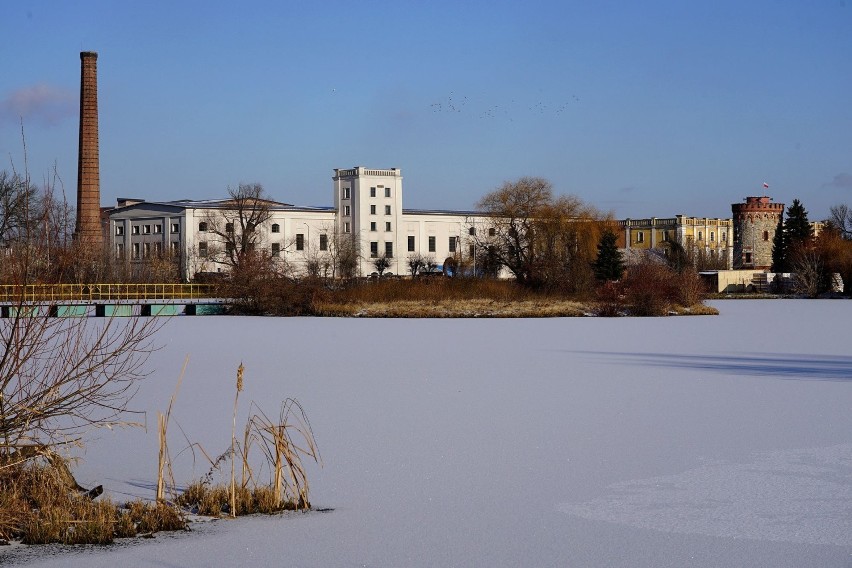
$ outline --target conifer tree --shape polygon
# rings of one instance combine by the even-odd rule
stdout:
[[[616,242],[617,240],[616,234],[610,230],[606,230],[601,237],[598,246],[598,255],[596,260],[592,264],[596,278],[601,281],[612,281],[621,279],[624,270],[624,264],[621,252],[618,250]]]
[[[813,236],[806,209],[798,199],[794,199],[792,204],[787,208],[787,218],[784,225],[784,231],[788,249],[795,247],[807,246],[811,243]]]
[[[783,214],[779,219],[779,220],[773,240],[772,255],[772,265],[771,270],[775,273],[781,273],[788,272],[786,261],[786,241],[784,233],[784,227]]]
[[[786,210],[786,220],[780,221],[773,243],[772,259],[773,261],[772,270],[777,273],[791,271],[791,260],[795,254],[810,246],[814,240],[811,226],[807,216],[807,212],[803,205],[798,199],[794,199],[791,205]]]

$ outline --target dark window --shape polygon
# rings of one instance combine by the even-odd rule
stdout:
[[[376,222],[371,222],[370,225],[370,229],[371,231],[375,231],[377,230],[377,226]]]
[[[413,236],[408,236],[408,251],[411,252],[415,251],[415,237]]]
[[[305,243],[304,234],[300,233],[296,234],[296,250],[299,251],[303,251],[304,249]]]
[[[474,236],[476,235],[476,230],[474,227],[470,227],[469,230],[469,235]]]
[[[271,246],[271,253],[273,257],[279,257],[280,255],[280,243],[272,243]]]
[[[385,188],[385,196],[386,198],[390,198],[391,196],[391,189],[392,188],[389,187]]]
[[[326,234],[320,234],[319,239],[319,247],[321,251],[326,251],[328,248],[328,235]]]
[[[171,232],[174,233],[179,233],[180,231],[180,227],[179,223],[175,223],[171,224]]]
[[[764,241],[768,241],[769,239],[769,235],[768,231],[764,231],[763,234],[763,239]]]
[[[375,215],[376,213],[376,205],[372,204],[374,205],[370,205],[370,213],[371,215]]]
[[[429,236],[428,245],[428,251],[431,252],[435,252],[436,250],[436,237],[434,236]]]
[[[449,252],[451,253],[455,253],[456,251],[456,237],[451,236],[450,238],[449,236]]]
[[[375,187],[371,187],[370,190],[370,197],[376,197],[376,189]]]
[[[229,234],[234,232],[234,224],[233,222],[229,222],[228,224],[227,222],[225,227],[226,233],[230,233]]]
[[[132,234],[136,235],[140,234],[140,228],[137,224],[136,226],[132,226]]]
[[[391,231],[391,222],[386,222],[385,232],[386,231]]]
[[[205,222],[200,222],[199,225],[199,229],[197,229],[201,232],[206,232],[208,229],[208,224]]]
[[[274,233],[278,233],[280,232],[280,228],[279,224],[275,223],[277,224],[272,224],[271,228],[271,232]]]
[[[393,242],[386,242],[385,245],[385,255],[388,259],[393,257]]]
[[[491,227],[493,228],[489,228],[488,233],[488,235],[493,237],[494,236],[496,235],[496,231],[495,228]]]
[[[378,257],[378,242],[374,241],[370,243],[370,254],[371,258],[375,258]]]
[[[201,241],[203,242],[199,242],[199,256],[202,258],[206,258],[208,255],[208,246],[207,242]]]
[[[123,235],[124,233],[124,229],[123,225],[116,225],[115,230],[115,234],[119,236]]]
[[[343,187],[343,199],[349,199],[350,197],[350,189],[349,187],[345,187],[344,189]]]
[[[235,250],[235,248],[234,243],[229,242],[227,243],[226,244],[226,252],[230,254],[231,253]]]
[[[391,213],[391,207],[390,205],[386,205],[385,208],[385,213],[386,215],[390,215]]]

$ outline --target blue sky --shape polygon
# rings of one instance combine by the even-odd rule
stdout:
[[[102,203],[111,204],[119,196],[154,200],[218,197],[240,182],[260,182],[274,199],[305,205],[331,205],[331,170],[358,165],[403,168],[406,207],[471,209],[482,195],[506,181],[527,175],[549,178],[558,193],[571,193],[619,217],[688,215],[730,217],[730,204],[763,192],[763,181],[777,202],[800,198],[815,219],[825,217],[831,204],[852,203],[852,0],[658,1],[628,2],[246,2],[127,2],[115,0],[103,2],[19,1],[2,5],[3,32],[0,36],[0,169],[23,168],[20,119],[24,122],[29,172],[39,181],[56,168],[70,197],[75,192],[80,50],[98,51],[99,106]]]

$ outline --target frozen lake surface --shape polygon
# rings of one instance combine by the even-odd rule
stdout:
[[[334,511],[206,522],[191,533],[128,541],[112,547],[65,550],[43,549],[0,555],[0,562],[24,562],[32,566],[308,566],[312,567],[543,566],[618,567],[715,566],[851,566],[852,558],[852,301],[747,300],[714,302],[720,316],[648,319],[426,320],[176,317],[161,332],[163,347],[150,361],[153,374],[142,386],[134,405],[147,411],[148,430],[103,431],[95,434],[76,469],[82,485],[101,483],[114,498],[153,497],[157,463],[156,411],[166,409],[186,354],[191,359],[173,413],[170,441],[173,456],[186,444],[179,430],[217,456],[229,446],[236,366],[242,361],[246,368],[241,417],[252,399],[273,415],[284,398],[292,395],[304,405],[313,426],[326,467],[310,467],[313,506]],[[175,460],[179,484],[204,475],[208,464],[185,453]]]

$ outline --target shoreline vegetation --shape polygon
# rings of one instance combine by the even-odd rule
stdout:
[[[366,280],[332,281],[322,279],[250,278],[233,278],[221,283],[217,292],[223,297],[234,298],[230,313],[239,315],[401,318],[463,318],[490,317],[497,318],[661,316],[678,315],[714,315],[718,311],[703,304],[707,294],[696,273],[687,271],[678,273],[665,266],[648,264],[631,270],[623,280],[590,284],[584,293],[550,288],[532,288],[510,280],[470,278],[420,277],[412,279],[388,278]]]
[[[601,309],[600,303],[560,299],[515,300],[470,299],[472,300],[438,300],[425,303],[411,300],[403,300],[387,302],[358,302],[345,304],[331,303],[318,305],[316,316],[329,317],[392,318],[538,318],[561,317],[597,317]],[[699,303],[689,306],[670,306],[665,316],[695,315],[718,315],[718,309]]]

